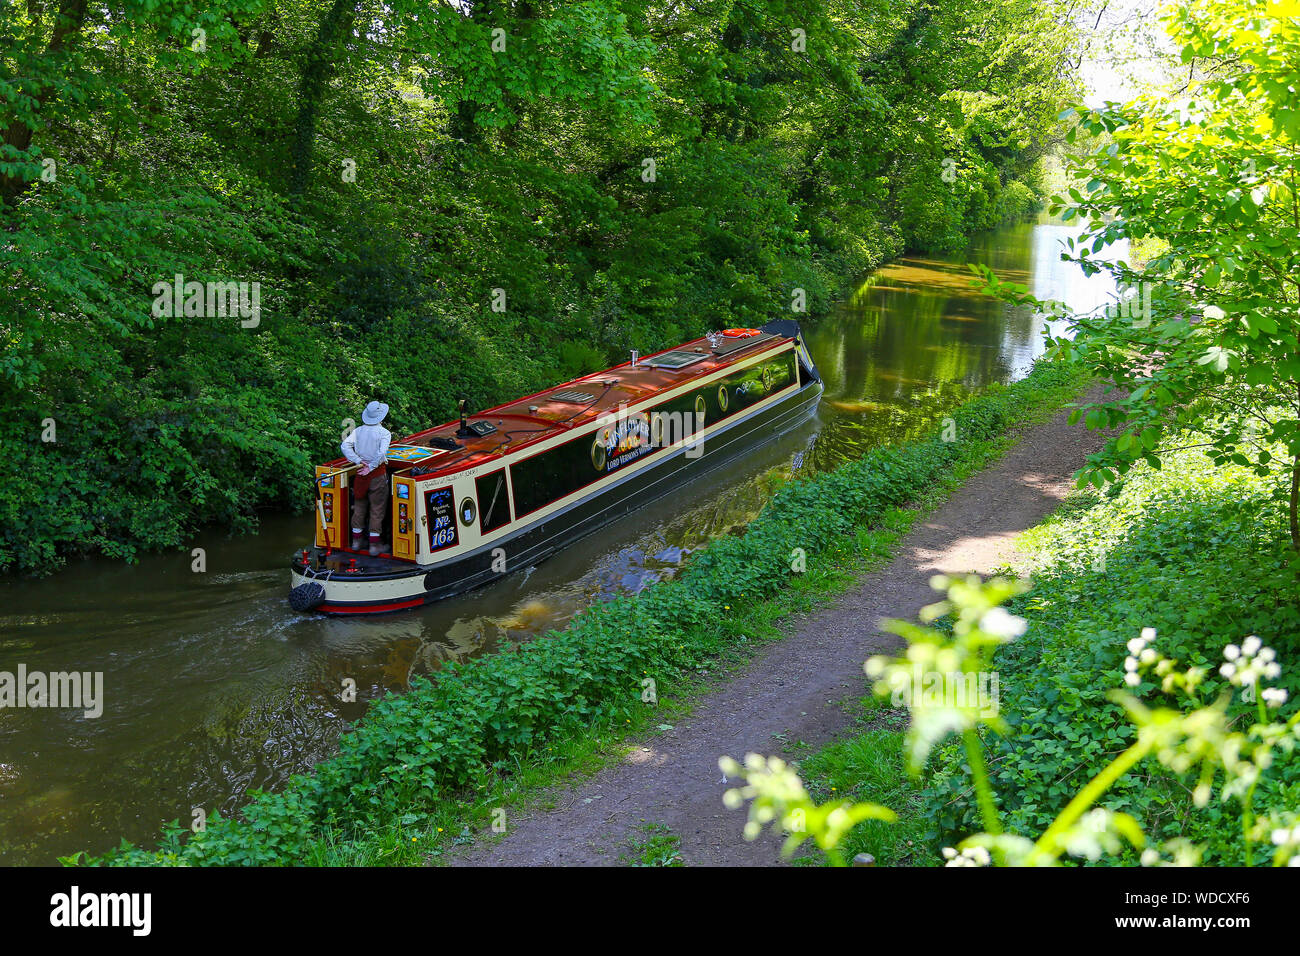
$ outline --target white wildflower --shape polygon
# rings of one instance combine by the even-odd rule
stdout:
[[[1276,709],[1281,707],[1287,701],[1288,693],[1285,689],[1277,688],[1267,688],[1262,691],[1261,696],[1265,704],[1270,708]]]
[[[991,857],[987,849],[983,847],[973,847],[962,850],[959,854],[951,847],[943,849],[943,854],[948,861],[945,865],[949,867],[982,867],[989,866],[991,862]]]
[[[1011,614],[1001,607],[994,607],[989,610],[981,617],[979,625],[980,629],[990,636],[1013,639],[1024,634],[1027,628],[1027,620]]]

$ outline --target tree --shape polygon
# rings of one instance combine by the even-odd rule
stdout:
[[[311,493],[302,462],[331,453],[340,409],[382,393],[400,430],[451,415],[458,395],[484,406],[599,368],[634,346],[647,352],[726,325],[759,325],[803,302],[816,315],[842,287],[905,248],[954,243],[1025,205],[1037,160],[1070,84],[1056,0],[998,0],[966,9],[929,0],[384,0],[0,0],[0,398],[10,410],[0,428],[16,477],[0,488],[0,567],[47,568],[64,552],[174,546],[200,522],[246,527],[252,505],[296,507]],[[154,287],[184,281],[259,284],[260,324],[251,328],[213,316],[154,314]],[[30,424],[57,419],[58,443],[33,442]],[[940,177],[948,154],[962,166],[953,182]],[[509,294],[506,312],[487,307],[497,288]]]
[[[223,0],[217,3],[194,3],[189,0],[124,0],[116,4],[93,3],[88,0],[58,0],[57,5],[15,0],[0,0],[0,139],[0,208],[15,203],[43,171],[41,148],[34,138],[39,129],[90,115],[94,107],[111,98],[112,86],[105,69],[104,54],[111,47],[125,47],[140,40],[167,38],[171,41],[156,53],[157,63],[173,66],[183,62],[191,72],[206,67],[226,68],[244,50],[235,22],[260,10],[263,0]]]
[[[1174,7],[1165,21],[1186,63],[1208,64],[1208,77],[1173,101],[1144,96],[1128,104],[1080,113],[1077,128],[1094,139],[1091,151],[1073,157],[1073,171],[1081,185],[1062,200],[1064,218],[1085,220],[1087,229],[1072,256],[1089,274],[1109,270],[1130,296],[1102,315],[1076,316],[1074,334],[1053,341],[1057,354],[1082,361],[1118,390],[1113,397],[1088,405],[1083,413],[1088,427],[1121,429],[1081,472],[1081,480],[1100,486],[1116,480],[1139,458],[1159,467],[1159,440],[1166,431],[1193,426],[1204,431],[1207,450],[1217,463],[1234,462],[1266,473],[1281,469],[1289,481],[1289,533],[1300,550],[1300,184],[1297,167],[1300,152],[1300,3],[1260,0],[1213,0]],[[1102,249],[1123,239],[1152,250],[1145,262],[1106,262]],[[1286,458],[1273,457],[1280,445]]]

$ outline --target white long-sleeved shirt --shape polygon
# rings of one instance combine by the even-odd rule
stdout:
[[[352,463],[375,468],[385,462],[391,439],[391,433],[380,425],[363,425],[358,427],[344,439],[340,447],[344,456]]]

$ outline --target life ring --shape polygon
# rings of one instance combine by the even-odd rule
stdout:
[[[732,338],[740,338],[756,336],[760,334],[760,330],[749,328],[735,328],[723,330],[722,334],[727,337]]]

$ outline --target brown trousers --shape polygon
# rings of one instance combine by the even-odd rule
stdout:
[[[386,473],[370,475],[369,488],[363,491],[358,487],[359,483],[354,479],[354,499],[351,516],[351,528],[366,528],[367,506],[369,510],[369,531],[371,536],[381,537],[384,529],[384,521],[387,515],[390,492],[389,477]]]

